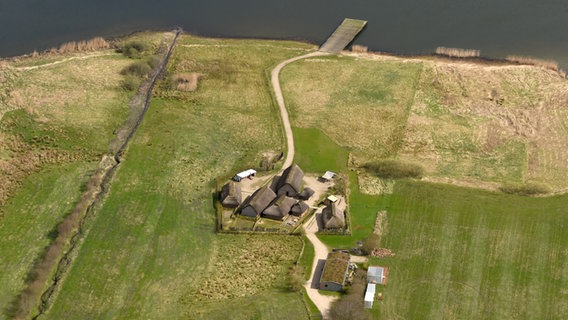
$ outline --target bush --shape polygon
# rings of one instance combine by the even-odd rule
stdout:
[[[127,91],[133,91],[137,89],[140,85],[141,79],[133,75],[128,75],[124,77],[124,78],[121,82],[121,88]]]
[[[299,265],[294,265],[289,271],[289,279],[290,283],[289,286],[290,290],[297,292],[301,291],[303,288],[305,281],[305,269],[303,266]]]
[[[381,178],[388,179],[416,178],[422,178],[424,173],[424,169],[419,165],[407,162],[396,160],[389,159],[387,160],[380,160],[373,162],[368,163],[363,167]]]
[[[131,58],[140,58],[144,53],[150,49],[150,45],[146,43],[139,41],[131,41],[126,43],[122,44],[117,48],[117,52],[121,53],[125,56]]]
[[[144,77],[145,76],[151,71],[151,67],[147,62],[143,61],[138,61],[124,68],[121,72],[122,75],[132,75],[140,77]]]
[[[334,302],[329,312],[330,318],[334,320],[352,319],[355,320],[364,320],[371,319],[370,314],[364,309],[363,298],[366,287],[366,272],[360,269],[355,274],[352,285],[347,289],[347,294],[340,299]]]
[[[533,195],[546,194],[551,192],[550,188],[546,185],[541,183],[533,182],[527,182],[529,183],[519,184],[509,183],[505,184],[499,188],[502,192],[506,193],[513,194],[528,196]]]
[[[380,246],[380,238],[378,234],[373,233],[363,240],[363,243],[361,248],[364,253],[368,255],[370,255],[374,249],[379,248]]]

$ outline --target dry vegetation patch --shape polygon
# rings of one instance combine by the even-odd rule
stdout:
[[[195,91],[197,88],[198,80],[201,74],[195,73],[180,73],[172,76],[172,88],[176,90],[191,92]]]
[[[302,243],[300,238],[296,236],[282,236],[272,235],[268,236],[250,235],[245,236],[233,235],[219,236],[219,248],[212,257],[208,268],[208,272],[193,294],[191,300],[195,302],[231,299],[254,295],[266,289],[277,286],[282,287],[286,286],[288,269],[296,261],[298,253],[301,249]]]
[[[530,180],[550,184],[555,190],[568,187],[568,153],[565,147],[568,137],[566,111],[566,103],[568,99],[568,83],[555,72],[527,66],[487,66],[451,63],[438,63],[434,62],[425,69],[409,119],[401,155],[404,159],[420,161],[434,176],[458,179],[521,183]]]

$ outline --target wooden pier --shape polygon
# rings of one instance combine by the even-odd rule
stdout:
[[[327,40],[320,48],[320,51],[331,53],[338,53],[342,51],[361,31],[367,23],[367,21],[346,18]]]

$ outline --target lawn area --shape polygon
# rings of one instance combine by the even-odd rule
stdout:
[[[566,319],[568,315],[568,269],[566,249],[568,245],[568,217],[565,212],[568,205],[568,196],[545,198],[531,198],[492,193],[472,189],[425,183],[400,181],[396,185],[394,194],[384,199],[383,207],[387,210],[387,233],[381,244],[396,253],[395,257],[380,260],[380,264],[391,268],[387,287],[379,287],[379,292],[383,292],[384,301],[376,304],[373,311],[379,318],[439,319]]]
[[[128,149],[117,173],[109,193],[51,309],[44,318],[52,319],[71,318],[147,318],[160,319],[183,318],[226,318],[229,311],[232,318],[270,318],[274,315],[290,315],[297,319],[307,318],[308,314],[299,294],[290,293],[285,287],[288,266],[299,257],[301,242],[298,237],[219,235],[215,233],[215,214],[211,199],[214,179],[248,167],[257,168],[262,151],[283,149],[282,128],[270,93],[267,71],[279,62],[302,52],[311,46],[290,42],[208,39],[183,36],[178,43],[168,68],[168,75],[158,87],[150,108]],[[188,71],[202,74],[196,92],[182,92],[171,89],[168,76]],[[230,283],[235,289],[226,288]]]

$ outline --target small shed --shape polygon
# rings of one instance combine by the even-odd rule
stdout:
[[[368,283],[377,284],[381,284],[383,283],[384,275],[384,271],[385,271],[383,267],[375,266],[369,266],[367,273],[367,281]]]
[[[299,201],[293,205],[290,211],[290,214],[294,215],[299,217],[309,209],[309,207],[305,202],[300,200],[301,201]]]
[[[321,177],[321,179],[325,181],[329,181],[335,177],[336,173],[330,171],[326,171]]]
[[[256,174],[256,170],[252,169],[248,169],[248,170],[243,171],[236,174],[232,179],[234,181],[239,182],[243,179],[255,176]]]
[[[322,212],[322,216],[323,222],[325,229],[339,229],[345,227],[345,216],[343,210],[339,209],[337,202],[333,202],[324,208]]]
[[[282,220],[288,216],[291,210],[292,206],[296,204],[297,200],[283,195],[279,196],[263,211],[262,216],[270,219],[277,220]]]
[[[224,207],[237,207],[241,204],[242,200],[242,196],[241,189],[240,185],[232,181],[230,181],[222,187],[220,194],[220,201]]]
[[[258,190],[254,193],[244,202],[239,211],[241,215],[252,217],[258,217],[270,204],[276,197],[276,195],[267,185]]]
[[[374,284],[368,284],[367,287],[364,298],[364,307],[368,309],[372,309],[376,291],[376,285]]]
[[[350,257],[349,253],[339,251],[329,253],[326,261],[324,267],[320,280],[320,290],[337,291],[342,291],[348,274],[348,270],[350,261]]]
[[[293,164],[284,171],[278,182],[276,190],[278,195],[285,195],[291,197],[296,197],[300,192],[304,175],[303,171],[302,171],[298,165]]]
[[[315,193],[316,192],[312,189],[308,187],[305,187],[303,191],[298,194],[298,198],[302,200],[309,200]]]

